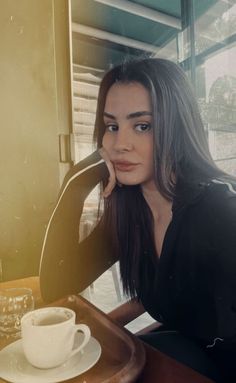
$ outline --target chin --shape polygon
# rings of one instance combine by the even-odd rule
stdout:
[[[117,177],[117,180],[120,184],[128,186],[132,186],[137,185],[142,183],[142,181],[136,178],[126,177]]]
[[[121,184],[119,185],[128,186],[133,186],[141,184],[138,182],[125,182],[117,181]]]

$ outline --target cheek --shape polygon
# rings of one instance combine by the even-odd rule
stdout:
[[[105,149],[106,147],[106,139],[105,134],[102,139],[102,145]]]
[[[142,147],[143,154],[146,156],[148,162],[153,162],[153,138],[149,136],[147,140],[143,140],[142,144],[141,148]]]
[[[102,146],[108,151],[109,151],[112,145],[111,138],[105,133],[102,140]]]
[[[152,140],[150,141],[148,141],[146,145],[143,145],[143,152],[146,159],[146,164],[150,171],[153,171],[154,167],[153,149],[153,144]]]

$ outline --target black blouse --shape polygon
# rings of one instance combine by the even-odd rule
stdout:
[[[177,184],[176,197],[173,202],[173,218],[166,233],[160,258],[142,256],[149,275],[149,286],[140,292],[141,302],[151,316],[183,334],[190,337],[200,344],[221,364],[234,370],[236,375],[236,313],[236,193],[232,185],[214,180],[208,182],[196,182],[188,184]],[[108,177],[108,169],[97,151],[70,169],[63,183],[58,201],[50,219],[44,240],[40,269],[40,282],[42,295],[45,300],[52,301],[67,294],[80,292],[88,286],[117,260],[111,244],[99,223],[85,240],[79,243],[78,229],[84,201],[89,192],[101,181]]]

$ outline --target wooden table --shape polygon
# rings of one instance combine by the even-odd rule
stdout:
[[[177,362],[173,359],[163,354],[157,350],[143,343],[146,354],[146,362],[144,368],[136,382],[139,383],[187,383],[212,383],[212,381],[203,376],[191,369]],[[39,282],[37,276],[13,281],[0,283],[0,288],[19,287],[28,287],[32,289],[35,301],[35,308],[45,306],[40,295]],[[127,333],[132,339],[133,335],[122,329],[121,329],[127,338]],[[111,368],[108,362],[105,366],[103,362],[102,368],[107,369]],[[107,315],[103,317],[107,320],[111,322],[111,326],[114,325]],[[109,380],[110,382],[115,383],[122,381],[120,380]],[[99,310],[93,306],[92,309],[99,312]],[[0,378],[0,383],[6,382]],[[100,365],[93,367],[98,369]],[[73,378],[70,382],[76,382]],[[93,383],[93,380],[89,381],[89,383]],[[0,347],[3,347],[3,343]]]

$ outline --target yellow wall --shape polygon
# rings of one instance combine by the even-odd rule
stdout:
[[[38,266],[44,231],[58,192],[61,171],[59,162],[58,133],[68,133],[71,128],[70,62],[69,57],[69,41],[67,0],[0,0],[0,115],[0,127],[1,131],[0,146],[0,257],[3,267],[3,280],[10,279],[38,273]]]

